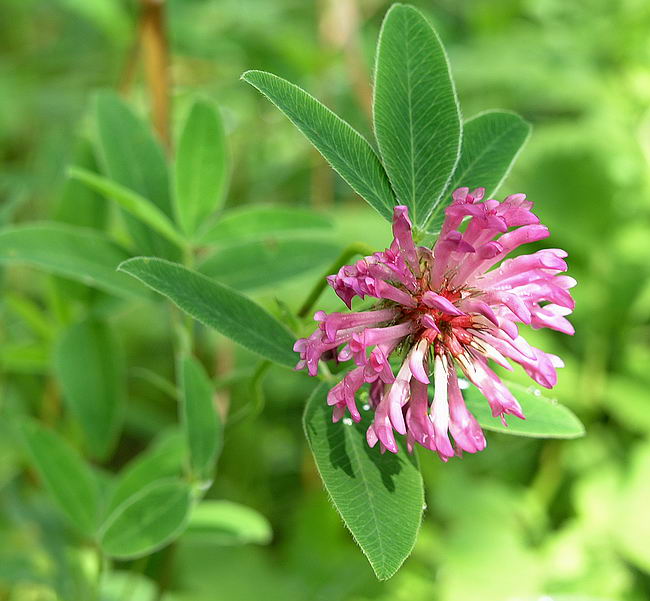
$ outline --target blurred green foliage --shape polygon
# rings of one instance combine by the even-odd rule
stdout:
[[[536,332],[533,338],[567,362],[554,395],[582,418],[588,435],[577,441],[544,441],[490,434],[487,451],[443,465],[431,455],[421,457],[428,507],[414,554],[392,580],[379,584],[327,500],[305,446],[300,417],[314,382],[273,367],[259,396],[248,382],[258,360],[204,329],[195,330],[197,348],[229,413],[217,477],[207,496],[247,505],[269,519],[274,534],[269,545],[267,525],[254,513],[243,535],[219,530],[193,537],[191,527],[170,551],[161,551],[144,560],[117,561],[105,575],[101,599],[144,601],[156,599],[162,586],[165,600],[277,600],[506,601],[641,601],[650,597],[650,412],[650,267],[650,111],[650,5],[644,0],[466,0],[414,1],[434,22],[449,52],[465,117],[491,107],[515,110],[534,125],[534,133],[501,193],[525,191],[552,232],[551,244],[569,250],[570,272],[576,279],[575,338]],[[98,570],[96,554],[49,501],[39,478],[27,465],[14,420],[27,413],[59,431],[77,451],[94,458],[105,451],[86,444],[77,414],[63,400],[57,359],[73,325],[89,315],[109,322],[127,364],[123,431],[113,455],[92,465],[100,502],[147,486],[142,474],[172,477],[180,464],[171,429],[177,425],[172,329],[165,306],[133,300],[126,303],[100,291],[25,267],[3,268],[0,313],[0,600],[90,599]],[[381,248],[388,239],[386,224],[339,180],[284,118],[238,78],[246,68],[266,69],[301,84],[364,132],[369,132],[369,79],[378,28],[388,3],[377,0],[221,0],[168,0],[167,12],[172,64],[174,127],[179,129],[197,93],[219,104],[230,146],[232,173],[226,208],[255,204],[319,209],[335,223],[325,240],[340,247],[355,239]],[[132,60],[140,17],[137,2],[124,0],[3,0],[0,11],[0,220],[4,223],[50,219],[100,229],[108,224],[127,235],[108,203],[65,175],[70,163],[92,168],[96,158],[78,137],[92,129],[91,95],[100,88],[127,88],[129,101],[147,115],[149,102],[141,66]],[[244,287],[271,312],[281,314],[278,297],[296,309],[308,291],[308,282],[332,257],[326,256],[310,273],[252,288],[249,276],[232,273],[230,284]],[[331,294],[322,308],[338,306]]]

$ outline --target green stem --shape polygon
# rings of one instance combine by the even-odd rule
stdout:
[[[165,378],[146,368],[134,367],[129,370],[130,376],[141,379],[149,383],[159,391],[164,393],[172,399],[176,400],[178,397],[178,391],[175,385]]]
[[[344,265],[348,262],[350,258],[358,254],[364,256],[371,255],[374,251],[369,245],[360,242],[356,242],[351,244],[343,250],[341,254],[330,266],[325,273],[317,282],[297,313],[298,317],[303,318],[308,314],[326,287],[327,283],[326,276],[336,272]]]
[[[270,361],[262,361],[258,366],[251,380],[251,390],[253,395],[254,405],[252,415],[256,416],[263,410],[266,400],[263,388],[263,382],[266,375],[272,364]]]
[[[96,601],[101,601],[102,596],[101,592],[103,576],[108,572],[109,564],[109,560],[102,550],[99,546],[96,547],[97,561],[97,570],[95,592],[95,597],[94,597]]]
[[[194,322],[192,317],[186,314],[183,315],[184,322],[184,329],[187,340],[188,348],[190,352],[194,347]],[[183,255],[183,265],[189,269],[194,269],[195,258],[193,245],[189,244],[184,248]]]
[[[265,404],[265,397],[263,387],[263,381],[266,374],[273,364],[270,361],[264,360],[259,363],[251,377],[250,388],[252,400],[243,407],[228,420],[229,425],[231,426],[246,417],[255,417],[261,412]]]
[[[174,541],[161,551],[163,556],[161,562],[160,572],[157,581],[158,586],[155,599],[158,601],[162,601],[173,580],[173,570],[177,547],[176,541]]]
[[[213,381],[213,386],[215,390],[220,390],[231,386],[244,378],[253,377],[254,370],[246,369],[235,369],[230,371],[228,375],[216,378]]]
[[[183,357],[191,354],[194,347],[194,325],[192,317],[188,315],[170,303],[170,308],[173,326],[175,334],[175,347],[176,359],[179,360]],[[189,269],[193,269],[194,263],[194,249],[189,242],[182,247],[182,265]]]

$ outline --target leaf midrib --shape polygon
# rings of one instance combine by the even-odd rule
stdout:
[[[405,37],[405,48],[407,64],[406,74],[407,80],[407,96],[409,123],[410,147],[411,158],[410,162],[411,172],[411,200],[412,222],[417,223],[416,213],[417,207],[416,197],[415,156],[415,146],[413,126],[413,115],[411,77],[411,65],[412,59],[410,49],[410,37],[411,33],[410,22],[407,20],[406,24],[407,30]]]
[[[186,493],[181,487],[177,485],[172,497],[173,503],[168,502],[159,506],[153,511],[134,529],[124,529],[119,532],[116,537],[112,538],[112,543],[124,544],[124,539],[128,542],[134,532],[140,531],[152,524],[167,513],[170,513],[170,509],[175,507],[184,497]],[[163,481],[154,482],[126,500],[114,510],[113,515],[109,517],[101,532],[102,541],[115,525],[115,523],[127,513],[131,508],[144,499],[153,491],[157,489],[162,489],[166,486],[170,487],[171,482],[163,484]],[[172,533],[172,534],[178,530],[178,526]],[[162,540],[167,540],[167,536]]]
[[[382,206],[389,212],[383,216],[390,218],[393,203],[385,195],[393,196],[390,180],[379,157],[369,142],[355,129],[347,122],[305,90],[296,85],[273,74],[261,71],[245,72],[242,78],[252,85],[286,115],[289,120],[303,132],[308,132],[314,138],[318,139],[323,148],[329,153],[335,155],[345,163],[345,158],[364,159],[353,153],[348,155],[341,153],[326,142],[320,134],[316,135],[314,129],[296,115],[300,114],[293,106],[291,115],[264,90],[255,83],[256,77],[265,81],[274,90],[275,94],[281,94],[278,84],[288,86],[294,106],[302,93],[313,106],[322,110],[333,119],[334,124],[343,127],[342,135],[346,132],[354,137],[367,151],[374,164],[370,168],[375,168],[378,172],[379,176],[385,178],[385,190],[376,187],[375,181],[370,181],[362,177],[353,170],[348,171],[354,175],[349,178],[343,175],[344,170],[338,168],[321,152],[327,163],[338,173],[342,176],[358,195],[365,198],[357,189],[359,182],[370,192],[374,195],[372,205]],[[350,180],[356,180],[354,186]],[[328,125],[324,122],[326,130]]]
[[[212,305],[203,297],[198,297],[199,303],[204,310],[202,315],[198,315],[194,305],[188,305],[187,301],[188,296],[173,298],[168,294],[169,290],[166,286],[167,281],[163,275],[154,271],[138,272],[139,268],[144,264],[144,260],[137,257],[126,261],[119,266],[118,270],[128,273],[140,281],[149,288],[163,295],[197,321],[208,327],[221,332],[219,328],[202,316],[207,314],[213,322],[228,322],[231,330],[241,325],[236,319],[232,319],[226,311],[220,315],[213,316],[211,309]],[[292,339],[292,334],[279,322],[264,309],[242,294],[201,274],[160,258],[152,258],[146,260],[154,264],[165,264],[178,272],[187,271],[183,275],[205,281],[211,287],[217,290],[221,289],[228,294],[242,298],[249,306],[263,314],[279,326]],[[288,358],[287,348],[278,343],[277,338],[273,336],[270,338],[256,328],[252,328],[245,330],[254,341],[250,343],[236,339],[237,343],[258,355],[268,359],[256,347],[256,341],[261,341],[265,347],[274,349],[277,355],[275,361],[282,365],[291,366],[288,362],[279,360],[280,357]],[[155,286],[144,278],[148,275],[152,275],[155,280]],[[135,272],[130,270],[131,264],[136,266]],[[178,300],[183,299],[183,307]],[[223,334],[231,338],[231,334]]]
[[[348,431],[344,430],[345,439],[351,442],[351,447],[353,450],[354,458],[359,467],[358,472],[361,477],[360,479],[365,489],[369,499],[374,499],[374,495],[372,489],[369,484],[363,468],[363,463],[361,460],[357,446]],[[379,522],[377,514],[373,503],[371,502],[369,505],[372,515],[374,528],[377,535],[378,544],[382,557],[386,557],[384,544],[380,529],[378,526]],[[367,557],[373,567],[377,571],[375,564],[369,555],[365,553],[364,547],[360,545]],[[381,567],[385,570],[387,565],[383,561]]]

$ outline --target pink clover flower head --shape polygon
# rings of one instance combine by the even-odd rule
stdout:
[[[483,201],[484,189],[459,188],[453,193],[439,237],[433,248],[415,247],[407,207],[395,206],[393,220],[393,241],[390,247],[342,268],[327,281],[349,309],[354,297],[378,299],[374,307],[369,311],[325,314],[321,310],[314,315],[319,327],[309,338],[297,340],[294,350],[301,354],[297,369],[305,369],[315,377],[320,360],[353,361],[354,367],[329,391],[327,403],[333,407],[333,421],[339,421],[347,412],[354,421],[362,420],[355,398],[362,385],[369,384],[369,403],[375,415],[366,435],[370,447],[380,443],[382,451],[398,452],[394,431],[405,436],[410,452],[416,443],[437,453],[445,461],[463,451],[472,453],[485,449],[486,441],[481,428],[466,406],[459,385],[457,369],[485,395],[493,416],[503,419],[509,414],[525,419],[522,408],[490,366],[491,361],[512,371],[512,362],[518,363],[538,385],[551,389],[557,382],[556,368],[564,366],[560,358],[532,346],[519,334],[519,324],[551,329],[571,335],[575,332],[566,317],[575,307],[569,290],[577,282],[565,274],[567,253],[559,249],[550,249],[506,259],[519,246],[547,238],[549,231],[531,211],[533,205],[522,193],[509,196],[502,202],[491,199]]]

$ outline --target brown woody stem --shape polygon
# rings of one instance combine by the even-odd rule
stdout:
[[[171,143],[169,130],[170,100],[169,54],[165,23],[165,0],[141,0],[142,6],[141,29],[141,40],[145,71],[151,100],[153,124],[158,136],[168,150]]]

